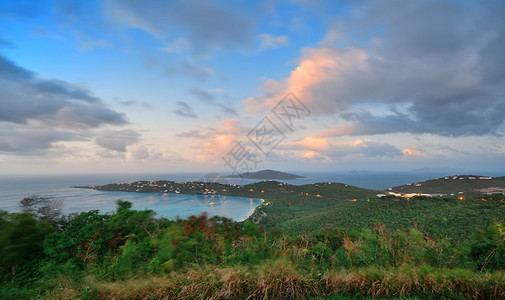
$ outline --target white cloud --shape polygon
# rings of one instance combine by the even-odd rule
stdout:
[[[265,50],[263,49],[271,48],[275,48],[289,45],[289,41],[287,36],[275,36],[271,34],[265,34],[260,34],[259,37],[261,41],[260,42],[260,49]]]
[[[163,48],[162,49],[163,51],[171,53],[182,53],[191,49],[191,45],[187,39],[183,37],[180,37],[175,39],[170,43]]]

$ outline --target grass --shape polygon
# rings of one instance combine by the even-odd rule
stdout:
[[[293,263],[285,259],[265,262],[256,267],[236,266],[223,268],[213,265],[202,266],[196,265],[181,272],[174,272],[164,277],[152,277],[132,278],[124,281],[106,282],[97,281],[90,277],[86,277],[81,285],[56,289],[43,295],[42,299],[67,299],[82,298],[105,299],[310,299],[414,299],[427,298],[476,299],[505,298],[505,276],[503,272],[480,274],[461,269],[433,269],[429,267],[419,267],[403,266],[396,268],[371,267],[356,269],[334,269],[321,274],[305,273],[297,268]]]

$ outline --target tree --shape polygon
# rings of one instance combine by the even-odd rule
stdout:
[[[2,219],[0,223],[0,265],[11,270],[13,280],[19,266],[34,260],[43,254],[42,243],[46,237],[53,229],[48,223],[42,220],[38,220],[32,215],[28,213],[15,213],[11,214],[2,215]]]
[[[62,215],[62,211],[63,201],[59,199],[52,197],[42,196],[37,194],[33,194],[21,200],[19,205],[24,212],[29,213],[40,219],[41,219],[56,225],[60,220]]]

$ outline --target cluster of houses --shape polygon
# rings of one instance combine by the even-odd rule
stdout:
[[[461,180],[465,179],[474,180],[488,180],[493,178],[494,177],[484,176],[466,176],[466,178],[461,176],[447,176],[443,178],[447,180],[450,179],[455,180],[457,179]]]
[[[380,197],[384,197],[388,195],[399,197],[410,198],[416,196],[417,196],[438,197],[447,195],[448,194],[432,193],[434,194],[420,193],[399,193],[391,191],[392,192],[388,192],[388,194],[378,194],[375,196]]]

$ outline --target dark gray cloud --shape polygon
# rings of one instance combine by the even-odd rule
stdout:
[[[214,74],[214,70],[202,63],[198,63],[191,59],[176,60],[172,60],[168,58],[164,57],[162,58],[158,55],[151,53],[146,52],[144,62],[147,68],[158,69],[162,70],[163,74],[168,77],[180,76],[182,75],[194,78],[199,80],[204,81]]]
[[[128,107],[135,106],[139,106],[147,110],[152,110],[152,105],[149,103],[144,101],[140,101],[136,99],[131,98],[127,100],[122,100],[118,102],[123,105]]]
[[[187,75],[203,81],[210,77],[214,72],[213,70],[202,64],[196,63],[191,60],[185,60],[181,62],[176,62],[168,66],[165,71],[167,75],[172,75],[174,74],[178,76],[181,74]]]
[[[176,135],[177,137],[190,138],[203,139],[208,137],[208,134],[204,134],[201,130],[195,129],[189,131],[180,133]]]
[[[140,139],[140,134],[134,130],[128,129],[122,130],[105,130],[100,133],[95,139],[95,143],[100,146],[107,149],[112,150],[119,152],[126,152],[127,150],[126,148],[127,146],[139,143]]]
[[[92,139],[94,135],[93,129],[108,125],[123,125],[128,123],[123,114],[111,109],[101,100],[86,89],[58,79],[41,79],[32,72],[13,63],[0,54],[0,135],[2,139],[0,143],[0,152],[22,155],[44,155],[49,153],[59,141],[84,141]],[[102,136],[97,138],[98,143],[110,148],[116,143],[115,149],[123,150],[117,140],[108,141]],[[136,135],[132,132],[128,137],[127,144]]]
[[[188,92],[196,97],[201,101],[208,103],[213,103],[215,100],[215,96],[212,94],[206,91],[196,88],[190,88]]]
[[[320,134],[317,136],[324,137],[333,137],[345,135],[365,135],[384,134],[396,132],[400,132],[420,134],[428,133],[446,136],[456,136],[483,135],[487,134],[500,135],[503,128],[503,115],[505,112],[505,103],[498,103],[489,107],[472,107],[474,103],[454,103],[448,102],[438,103],[434,109],[432,104],[426,104],[422,102],[412,105],[410,113],[402,113],[392,110],[390,115],[375,116],[369,112],[364,112],[357,114],[353,114],[353,118],[349,118],[349,114],[341,117],[346,120],[346,124],[339,125]]]
[[[192,107],[187,104],[187,103],[180,101],[179,100],[176,104],[176,109],[173,110],[173,114],[174,113],[181,116],[186,117],[196,118],[196,114],[193,111]]]
[[[123,114],[110,109],[98,98],[92,95],[88,90],[60,80],[39,79],[31,72],[14,64],[0,55],[0,122],[9,122],[23,124],[31,120],[37,120],[51,125],[72,128],[95,128],[106,124],[117,125],[127,124],[127,122]]]
[[[199,100],[203,102],[214,106],[219,108],[222,111],[228,114],[232,115],[236,115],[238,114],[236,110],[232,107],[228,105],[222,103],[217,100],[215,95],[209,92],[196,88],[192,88],[187,91],[194,96]]]
[[[146,2],[109,0],[105,4],[106,12],[122,25],[126,27],[143,29],[160,38],[165,39],[171,37],[175,38],[181,34],[186,37],[197,52],[212,49],[224,49],[241,48],[250,45],[253,31],[253,23],[251,17],[246,12],[235,9],[233,4],[229,2],[213,1],[195,1],[188,5],[187,1],[180,0],[170,1],[150,1]]]
[[[53,147],[53,144],[59,141],[67,141],[81,139],[75,133],[63,131],[45,127],[37,128],[39,127],[29,127],[12,124],[8,125],[0,125],[0,136],[2,137],[0,140],[0,152],[10,153],[14,153],[22,155],[35,154],[43,154],[43,152]]]
[[[317,115],[340,115],[348,124],[336,128],[332,135],[352,135],[402,132],[421,133],[430,133],[447,136],[458,136],[491,134],[498,135],[504,131],[505,113],[505,23],[505,1],[478,2],[430,1],[391,1],[362,1],[356,14],[349,20],[338,24],[341,33],[338,38],[324,40],[318,48],[305,49],[299,68],[293,72],[289,82],[292,89],[304,89],[310,110]],[[362,38],[358,44],[356,37]],[[349,119],[354,114],[356,119]]]

